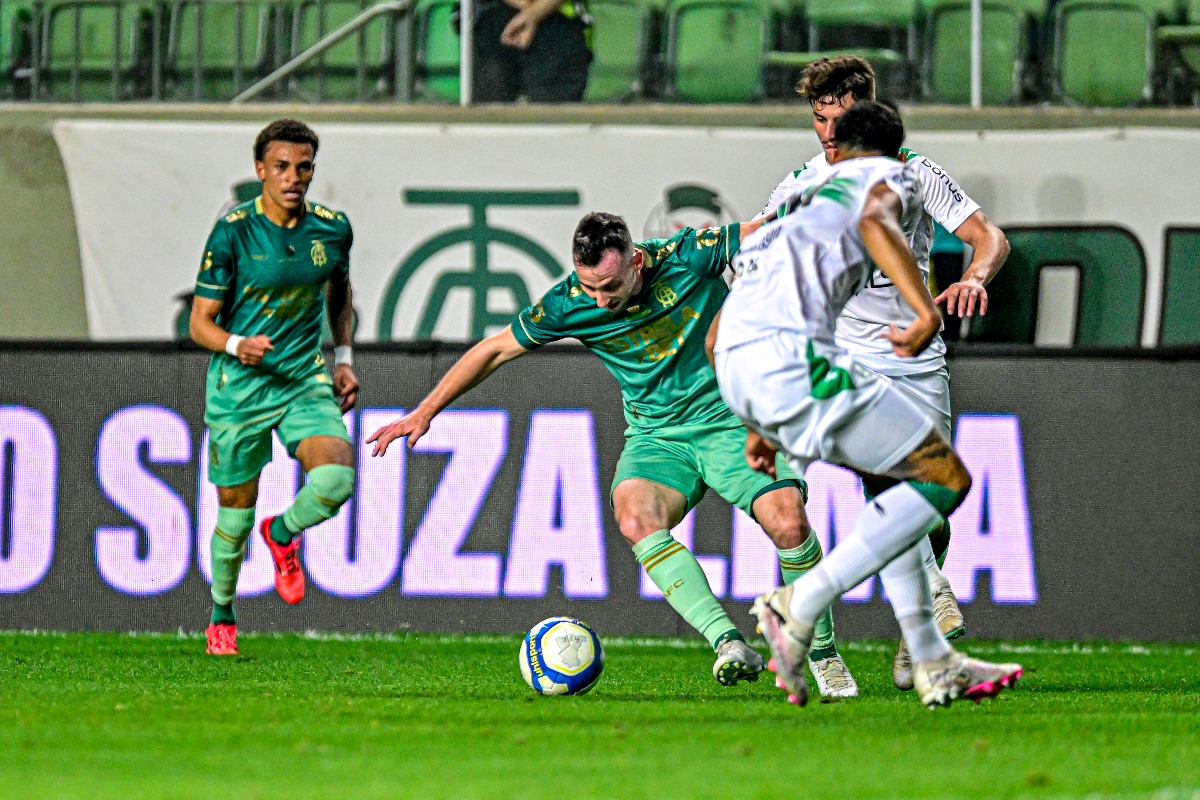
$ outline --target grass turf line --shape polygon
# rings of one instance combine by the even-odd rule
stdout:
[[[725,690],[711,679],[711,652],[669,640],[606,640],[606,672],[592,694],[578,698],[539,698],[520,681],[516,656],[520,638],[401,634],[381,637],[244,636],[237,658],[205,657],[202,638],[100,634],[39,635],[0,633],[0,796],[10,800],[29,798],[464,798],[776,798],[806,795],[825,798],[1138,798],[1200,800],[1200,683],[1196,646],[963,642],[973,655],[1023,661],[1028,673],[1015,690],[978,707],[966,701],[933,713],[890,686],[890,643],[849,643],[843,650],[864,694],[856,700],[797,709],[785,703],[769,678]]]

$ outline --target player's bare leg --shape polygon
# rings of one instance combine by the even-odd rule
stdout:
[[[305,593],[305,576],[299,561],[299,545],[303,531],[334,516],[354,490],[353,450],[346,440],[332,436],[313,436],[301,441],[295,453],[308,478],[293,502],[282,514],[264,519],[260,533],[272,553],[276,574],[276,588],[281,597],[290,604],[300,603]]]
[[[723,685],[733,685],[744,680],[755,680],[763,665],[761,656],[748,645],[713,593],[699,564],[689,550],[671,536],[670,530],[681,521],[686,512],[687,501],[683,494],[669,487],[642,478],[627,478],[616,485],[612,496],[615,516],[622,534],[632,547],[635,556],[675,611],[704,637],[717,653],[713,676]]]
[[[246,544],[253,527],[259,482],[256,477],[240,485],[229,487],[217,487],[218,505],[217,520],[210,546],[211,560],[213,610],[206,634],[207,644],[206,653],[213,655],[237,655],[237,638],[236,617],[233,607],[240,568],[245,556]]]
[[[811,530],[804,509],[804,496],[798,487],[783,486],[762,495],[754,501],[753,508],[755,518],[777,547],[784,585],[792,583],[818,564],[823,556],[820,542]],[[816,620],[808,661],[821,696],[827,698],[848,698],[858,696],[857,684],[837,650],[831,609],[827,608]]]

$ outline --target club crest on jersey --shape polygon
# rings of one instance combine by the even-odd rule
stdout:
[[[328,260],[325,247],[322,241],[314,240],[312,246],[310,253],[313,264],[319,267],[325,266]]]
[[[678,300],[678,294],[669,286],[661,283],[654,285],[652,290],[654,298],[665,308],[669,308],[675,304]]]

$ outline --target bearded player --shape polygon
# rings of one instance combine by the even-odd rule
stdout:
[[[272,432],[276,433],[308,477],[288,509],[263,521],[259,531],[274,560],[276,590],[288,604],[302,601],[306,580],[298,557],[301,532],[335,515],[352,493],[355,480],[354,453],[341,415],[355,405],[359,386],[351,364],[352,293],[349,278],[349,256],[354,236],[346,216],[305,199],[314,175],[318,138],[305,124],[292,120],[277,120],[261,131],[254,144],[255,170],[263,184],[261,196],[238,206],[216,224],[209,238],[197,280],[190,322],[191,338],[213,352],[207,376],[205,421],[209,432],[209,479],[217,488],[219,507],[211,544],[213,612],[206,633],[208,654],[231,655],[238,653],[234,600],[238,576],[255,518],[260,473],[272,456]],[[336,364],[332,380],[319,347],[327,304],[335,343]]]
[[[700,230],[685,228],[669,239],[633,242],[625,222],[614,214],[592,213],[580,220],[573,237],[574,271],[518,316],[511,326],[477,344],[463,356],[413,412],[375,432],[367,441],[376,443],[373,455],[383,455],[392,441],[406,436],[410,447],[423,436],[438,413],[501,366],[550,342],[570,337],[578,340],[600,358],[621,385],[627,430],[610,497],[619,528],[640,563],[676,612],[705,637],[716,653],[713,675],[723,686],[756,679],[763,666],[761,656],[747,644],[714,595],[695,556],[669,533],[710,489],[751,515],[775,542],[785,583],[796,579],[819,563],[823,553],[805,518],[802,481],[781,462],[777,477],[768,477],[749,468],[741,452],[747,431],[722,401],[704,349],[705,334],[729,291],[722,274],[743,238],[762,226],[762,220]],[[858,688],[836,649],[829,609],[821,613],[808,663],[823,696],[856,697]]]

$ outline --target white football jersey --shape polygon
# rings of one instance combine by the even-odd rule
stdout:
[[[889,343],[880,337],[892,323],[903,329],[915,319],[915,314],[886,278],[877,271],[870,278],[863,290],[847,304],[837,327],[838,342],[866,366],[882,374],[893,376],[928,372],[944,365],[945,345],[939,335],[917,358],[903,358],[894,354]],[[901,150],[901,157],[920,182],[924,192],[923,208],[905,226],[918,267],[928,283],[935,220],[952,233],[980,208],[939,165],[927,158],[905,148]],[[789,198],[827,179],[835,167],[828,163],[823,151],[798,170],[790,173],[776,186],[760,216],[783,205]]]
[[[723,308],[716,349],[720,352],[782,331],[797,334],[822,345],[822,349],[844,349],[836,335],[839,315],[878,271],[867,252],[857,228],[871,188],[883,182],[902,199],[905,222],[921,212],[922,191],[920,182],[911,167],[885,156],[850,159],[827,170],[825,181],[809,188],[801,206],[785,217],[761,228],[744,241],[732,264],[738,277]]]

